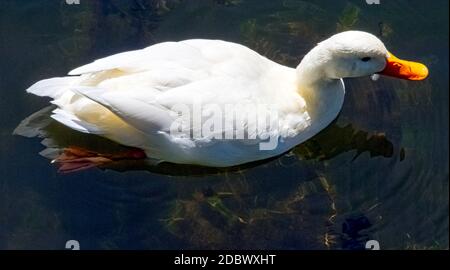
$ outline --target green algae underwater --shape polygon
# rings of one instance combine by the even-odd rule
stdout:
[[[0,249],[63,249],[68,239],[78,240],[82,249],[363,249],[366,240],[378,240],[382,249],[448,249],[448,1],[381,1],[381,5],[367,5],[365,1],[231,0],[191,0],[81,1],[79,5],[67,5],[65,1],[1,1],[0,6],[1,89],[0,110],[1,143],[0,162]],[[374,83],[368,78],[346,79],[346,99],[339,117],[318,135],[281,156],[262,162],[226,169],[214,169],[166,164],[152,168],[137,162],[120,162],[110,167],[63,175],[45,158],[38,154],[46,147],[39,143],[43,138],[29,139],[11,134],[22,119],[48,105],[48,101],[26,94],[25,89],[37,80],[65,74],[74,67],[111,54],[145,47],[159,42],[195,38],[222,39],[243,44],[279,63],[294,67],[314,45],[335,32],[357,29],[377,34],[398,56],[420,60],[430,68],[430,78],[418,84],[384,78]],[[52,139],[52,147],[64,147],[72,144],[115,152],[123,147],[99,137],[74,132],[52,121],[41,136]]]

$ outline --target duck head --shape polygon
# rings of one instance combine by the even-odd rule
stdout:
[[[399,59],[387,50],[383,42],[373,35],[365,32],[357,31],[347,31],[335,35],[320,43],[305,56],[297,69],[300,73],[301,79],[312,80],[321,78],[324,79],[334,79],[369,76],[373,74],[380,74],[408,80],[424,80],[428,75],[428,70],[426,66],[420,63],[409,61]]]

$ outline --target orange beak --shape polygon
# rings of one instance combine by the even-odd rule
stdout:
[[[429,75],[428,69],[425,65],[417,62],[408,61],[399,59],[389,52],[389,57],[387,58],[387,62],[384,70],[380,72],[380,74],[408,80],[423,80]]]

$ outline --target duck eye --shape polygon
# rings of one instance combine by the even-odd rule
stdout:
[[[372,59],[370,58],[372,57],[365,57],[360,59],[362,60],[360,61],[367,62]]]

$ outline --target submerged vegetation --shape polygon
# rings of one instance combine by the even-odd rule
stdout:
[[[7,226],[7,247],[24,248],[37,239],[45,243],[45,235],[31,236],[38,231],[44,232],[52,243],[74,236],[82,238],[94,248],[175,248],[227,248],[290,249],[363,248],[362,243],[369,238],[382,240],[382,247],[418,249],[427,248],[448,248],[448,240],[443,240],[443,228],[448,230],[448,222],[433,212],[448,204],[448,195],[441,194],[448,186],[448,152],[447,135],[435,129],[448,120],[448,108],[438,103],[448,97],[448,82],[432,81],[415,86],[386,79],[376,84],[364,78],[347,81],[347,96],[342,113],[335,122],[312,139],[276,159],[229,169],[215,169],[165,164],[155,167],[139,163],[115,163],[101,174],[94,170],[80,176],[57,177],[54,168],[31,172],[46,174],[36,185],[38,191],[26,192],[13,207],[9,196],[2,199],[11,203],[0,203],[0,215]],[[82,5],[68,6],[62,1],[53,7],[51,15],[34,3],[30,8],[36,21],[42,20],[45,28],[27,29],[8,34],[8,39],[4,39],[6,54],[15,55],[33,50],[22,59],[4,60],[16,73],[13,81],[2,81],[20,94],[25,85],[15,83],[17,74],[27,73],[20,78],[28,83],[49,75],[62,76],[66,71],[97,58],[122,51],[141,48],[162,41],[190,38],[219,38],[241,43],[282,64],[295,67],[306,53],[318,42],[337,31],[360,29],[377,34],[390,44],[402,44],[397,40],[416,35],[402,53],[416,55],[432,63],[431,68],[442,67],[441,46],[447,50],[448,42],[429,52],[427,41],[445,37],[444,31],[429,33],[430,24],[423,30],[411,17],[417,12],[411,8],[406,12],[407,30],[393,14],[406,8],[405,1],[387,1],[377,8],[390,11],[383,13],[363,5],[363,1],[237,0],[142,0],[130,1],[109,0],[105,1],[83,1]],[[57,151],[72,144],[101,151],[122,151],[123,147],[95,136],[76,133],[52,121],[42,135],[46,146]],[[36,101],[24,94],[16,97],[15,103],[25,112]],[[1,21],[5,26],[14,29],[20,14],[13,13]],[[40,206],[45,196],[57,201],[57,206]],[[11,182],[1,186],[5,194],[13,194]],[[14,207],[26,213],[18,218],[9,214]],[[16,180],[24,170],[20,166],[8,179]],[[11,9],[8,3],[1,3],[0,8]],[[39,159],[37,163],[48,168],[48,164]],[[110,170],[129,171],[122,175]],[[0,107],[7,108],[5,101],[0,100]],[[437,11],[429,16],[441,18]],[[7,153],[15,150],[6,146]],[[13,158],[5,154],[5,161]],[[15,161],[23,167],[22,160]]]
[[[337,24],[337,31],[341,32],[342,31],[352,30],[354,28],[358,21],[361,10],[360,8],[352,4],[348,3],[341,15]]]

